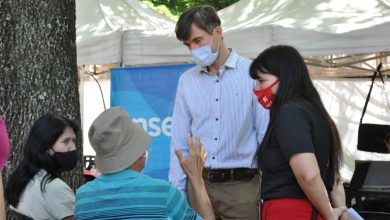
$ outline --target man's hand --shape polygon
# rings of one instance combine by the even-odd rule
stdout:
[[[185,160],[182,153],[179,149],[175,149],[175,153],[178,158],[180,165],[187,177],[194,180],[199,179],[197,180],[202,179],[202,174],[204,163],[206,159],[206,153],[198,137],[195,138],[195,143],[193,140],[191,134],[190,136],[189,134],[187,139],[189,148],[189,153],[186,159]]]

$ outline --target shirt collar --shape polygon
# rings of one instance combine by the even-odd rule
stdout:
[[[238,55],[236,51],[233,49],[232,48],[229,56],[224,65],[221,66],[222,69],[225,65],[226,68],[230,68],[232,69],[236,68],[237,63],[238,59]],[[196,71],[200,73],[208,73],[207,68],[208,67],[197,65],[196,67]]]
[[[238,55],[234,49],[231,49],[231,52],[227,60],[224,65],[227,67],[232,68],[232,69],[236,68],[237,63],[238,59]]]
[[[98,178],[102,180],[123,179],[126,178],[136,178],[140,177],[147,178],[148,176],[137,171],[130,169],[126,169],[119,172],[108,174],[101,174]]]

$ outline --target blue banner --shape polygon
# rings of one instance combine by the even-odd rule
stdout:
[[[150,155],[145,168],[143,172],[155,178],[163,179],[167,179],[168,175],[170,152],[171,124],[174,102],[178,80],[181,74],[188,69],[194,66],[193,64],[181,64],[177,65],[152,66],[144,67],[116,68],[111,69],[111,106],[122,106],[129,114],[132,117],[134,122],[140,124],[152,137],[152,141],[151,146],[147,149]]]

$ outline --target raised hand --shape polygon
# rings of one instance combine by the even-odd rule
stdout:
[[[206,159],[206,153],[198,137],[196,137],[194,142],[191,135],[188,135],[187,142],[188,140],[189,152],[187,158],[184,158],[182,153],[179,149],[175,149],[175,153],[178,158],[181,167],[188,178],[193,179],[202,179],[202,174],[204,163]]]
[[[191,205],[194,210],[203,217],[204,220],[215,220],[215,216],[208,196],[206,190],[202,176],[203,167],[206,159],[206,153],[201,143],[199,138],[195,138],[195,141],[193,141],[192,136],[188,134],[187,142],[188,140],[189,152],[187,158],[184,158],[182,153],[179,149],[175,149],[175,153],[178,158],[181,167],[188,178],[188,184],[192,186],[190,191],[188,191],[191,202]]]

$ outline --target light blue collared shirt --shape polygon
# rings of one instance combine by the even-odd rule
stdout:
[[[214,169],[225,168],[257,168],[254,156],[258,145],[263,139],[269,120],[269,112],[259,104],[256,97],[253,93],[255,82],[249,75],[250,60],[240,56],[233,49],[225,64],[220,67],[219,75],[208,73],[206,67],[196,66],[188,70],[180,77],[177,90],[172,121],[171,158],[170,162],[169,181],[178,187],[181,192],[186,193],[186,177],[181,168],[174,152],[175,147],[182,150],[185,157],[188,153],[187,137],[190,132],[193,137],[199,137],[207,153],[205,167]]]

